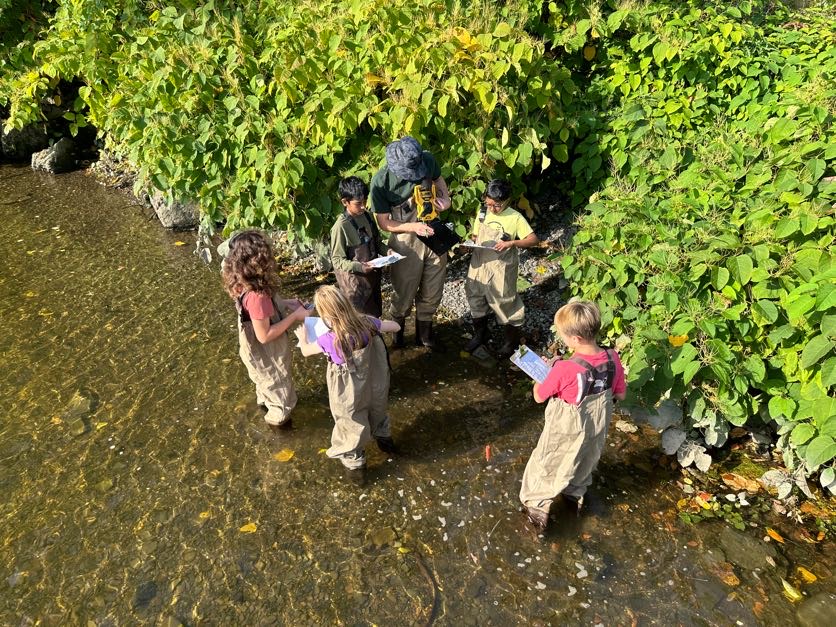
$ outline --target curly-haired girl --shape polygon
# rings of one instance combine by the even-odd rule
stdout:
[[[269,239],[257,231],[250,230],[237,233],[229,240],[229,252],[224,262],[222,274],[225,289],[235,301],[238,315],[239,354],[255,386],[258,403],[266,409],[265,420],[273,428],[290,427],[290,412],[296,406],[297,398],[292,378],[291,350],[286,331],[311,313],[298,299],[283,300],[278,297],[278,268]]]

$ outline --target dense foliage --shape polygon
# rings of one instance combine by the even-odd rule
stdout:
[[[416,136],[441,159],[444,176],[455,184],[457,209],[472,213],[484,184],[484,174],[497,169],[519,182],[534,166],[549,167],[548,149],[567,161],[569,133],[563,123],[562,106],[572,101],[575,88],[568,71],[544,54],[544,42],[523,30],[530,16],[525,3],[509,3],[498,11],[480,3],[423,0],[380,3],[373,0],[290,2],[277,0],[243,2],[234,10],[210,1],[190,9],[165,8],[148,12],[148,5],[128,0],[104,3],[88,0],[61,3],[46,35],[35,48],[35,68],[17,75],[11,90],[12,123],[19,126],[37,117],[40,100],[54,90],[59,80],[80,77],[85,84],[69,118],[76,127],[91,122],[141,170],[142,179],[178,197],[198,200],[210,222],[226,218],[231,229],[245,223],[294,228],[302,236],[319,236],[339,209],[333,194],[338,176],[358,172],[367,179],[380,163],[385,143],[406,133]]]
[[[833,7],[796,10],[774,1],[648,3],[512,0],[502,3],[447,0],[333,0],[164,3],[138,0],[0,1],[0,110],[8,107],[10,127],[33,122],[68,80],[83,85],[65,117],[73,131],[92,123],[110,145],[140,169],[140,183],[201,204],[207,226],[225,220],[229,230],[248,223],[290,229],[304,238],[321,235],[339,209],[333,194],[339,177],[356,173],[368,179],[380,163],[386,141],[412,133],[438,156],[454,194],[454,219],[462,229],[490,175],[510,176],[519,193],[552,172],[581,212],[572,250],[561,259],[573,293],[601,303],[608,336],[624,351],[635,405],[655,408],[649,417],[663,432],[663,446],[685,463],[708,464],[707,448],[725,443],[731,426],[776,420],[787,465],[821,473],[821,483],[836,490],[833,465],[836,453],[834,240],[836,61]]]
[[[833,262],[834,226],[836,143],[836,34],[832,14],[809,11],[797,16],[755,3],[742,2],[728,9],[698,8],[699,2],[675,10],[655,5],[610,13],[606,20],[611,32],[586,97],[607,115],[588,118],[572,167],[581,182],[606,177],[581,218],[572,253],[563,257],[565,273],[576,293],[602,303],[611,339],[630,345],[627,352],[633,401],[649,407],[667,399],[651,418],[664,432],[663,446],[685,463],[709,464],[705,446],[722,446],[732,426],[772,419],[779,423],[779,446],[790,469],[801,463],[808,472],[823,468],[822,484],[834,486],[832,461],[836,455],[836,356],[836,267]]]

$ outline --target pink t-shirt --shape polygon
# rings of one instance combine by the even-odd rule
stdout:
[[[340,352],[336,342],[336,334],[332,331],[327,332],[317,338],[317,343],[321,348],[323,352],[334,364],[339,365],[344,364],[345,360]],[[383,323],[379,319],[368,316],[379,332]],[[364,347],[368,345],[369,339],[365,338]]]
[[[242,303],[243,309],[247,312],[251,320],[258,320],[269,319],[274,315],[275,311],[271,297],[263,292],[256,292],[252,291],[245,294]]]
[[[580,401],[579,395],[582,389],[582,376],[585,371],[584,367],[568,359],[564,359],[555,363],[544,381],[539,388],[539,396],[545,399],[555,396],[570,404],[577,405]],[[616,352],[612,350],[611,352],[615,366],[614,378],[612,384],[613,395],[619,394],[626,391],[626,383],[623,367]],[[593,366],[607,363],[607,352],[603,350],[595,355],[574,354],[583,359]]]

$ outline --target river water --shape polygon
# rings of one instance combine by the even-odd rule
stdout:
[[[786,544],[763,543],[764,526],[738,531],[723,522],[686,525],[677,519],[681,473],[658,466],[654,434],[612,431],[588,512],[580,518],[566,514],[543,539],[527,531],[516,498],[524,465],[542,427],[542,410],[529,399],[530,387],[521,375],[483,367],[452,352],[441,358],[417,349],[394,352],[391,402],[394,436],[404,453],[390,458],[369,446],[369,473],[363,486],[348,480],[338,463],[323,456],[331,428],[322,357],[294,359],[300,398],[292,431],[278,435],[267,430],[237,352],[234,308],[220,286],[217,263],[207,267],[193,255],[194,235],[167,232],[123,194],[102,187],[83,173],[50,176],[6,165],[0,168],[1,239],[0,314],[4,375],[0,383],[0,474],[2,537],[0,556],[0,623],[13,625],[382,624],[793,624],[798,607],[783,596],[781,577],[797,583],[796,567],[803,564],[820,578],[803,590],[810,597],[832,591],[833,545],[806,542],[785,525]],[[309,297],[314,285],[289,278],[288,295]],[[461,341],[456,328],[444,332],[450,342]]]

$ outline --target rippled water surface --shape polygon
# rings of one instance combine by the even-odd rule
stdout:
[[[393,353],[392,427],[403,454],[389,459],[371,446],[366,485],[349,482],[337,463],[323,456],[331,428],[322,357],[295,360],[300,399],[292,432],[276,436],[266,428],[237,352],[233,305],[220,288],[217,264],[207,268],[193,254],[193,235],[166,232],[141,208],[79,173],[56,177],[0,166],[0,215],[2,219],[0,297],[4,375],[0,383],[0,475],[2,535],[0,558],[0,623],[5,624],[396,624],[792,624],[796,611],[781,593],[781,577],[790,577],[797,562],[824,571],[835,569],[832,547],[794,542],[772,551],[774,567],[758,557],[747,568],[732,546],[748,539],[760,547],[761,529],[740,533],[722,524],[685,526],[676,518],[676,474],[653,463],[654,438],[612,431],[589,512],[579,519],[567,515],[544,539],[527,532],[515,498],[525,463],[542,426],[542,410],[529,401],[530,387],[519,374],[486,369],[456,356],[436,357],[415,349]],[[451,344],[461,340],[453,327],[445,332]],[[310,296],[311,286],[299,285],[294,295]],[[293,451],[290,461],[277,461],[279,451]],[[809,593],[828,589],[825,577]],[[740,582],[728,584],[728,568]]]

